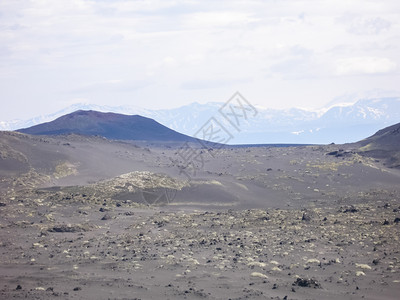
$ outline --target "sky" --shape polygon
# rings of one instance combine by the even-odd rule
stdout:
[[[274,108],[298,107],[316,109],[343,99],[355,101],[355,95],[400,95],[400,1],[396,0],[270,0],[173,1],[167,0],[114,0],[0,0],[0,120],[21,119],[54,112],[75,103],[90,103],[102,105],[131,105],[151,109],[175,108],[194,102],[202,103],[228,100],[237,90],[253,105]]]

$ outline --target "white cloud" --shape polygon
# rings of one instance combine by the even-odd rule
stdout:
[[[201,12],[197,13],[189,14],[185,17],[184,24],[185,27],[203,28],[206,27],[210,28],[230,26],[247,24],[257,22],[260,20],[255,18],[250,14],[243,12],[221,11],[216,12]]]
[[[315,0],[288,0],[284,1],[244,0],[199,1],[193,0],[106,1],[94,0],[19,0],[0,0],[0,99],[5,99],[0,112],[0,120],[20,112],[20,108],[29,100],[33,109],[44,110],[75,98],[83,97],[94,103],[134,104],[152,108],[183,105],[191,101],[224,100],[237,90],[264,107],[291,107],[301,102],[303,106],[318,107],[339,95],[365,88],[396,89],[400,78],[395,72],[400,61],[400,2],[396,0],[358,0],[348,1],[326,0],[323,5],[316,5]]]
[[[301,130],[301,131],[290,132],[295,135],[299,135],[305,132],[303,131],[305,130]]]
[[[391,72],[395,70],[397,66],[395,62],[387,58],[373,57],[356,57],[352,58],[348,58],[342,59],[337,60],[336,65],[336,71],[337,75],[347,75],[370,74],[378,74]]]
[[[373,35],[380,34],[381,32],[389,30],[391,26],[391,22],[388,21],[380,17],[371,18],[359,17],[357,18],[356,18],[349,24],[348,29],[351,33],[362,35]]]

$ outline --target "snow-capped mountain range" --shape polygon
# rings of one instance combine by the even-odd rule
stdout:
[[[400,97],[389,97],[385,98],[362,99],[353,104],[335,105],[324,110],[312,111],[296,108],[279,110],[257,107],[257,114],[253,116],[248,116],[247,120],[241,123],[240,128],[235,128],[220,115],[218,111],[224,103],[214,102],[204,104],[194,103],[174,109],[150,110],[132,106],[104,106],[89,104],[75,104],[53,114],[37,117],[27,120],[17,120],[9,122],[0,122],[0,130],[13,130],[30,127],[38,124],[51,121],[66,114],[79,110],[93,110],[103,112],[112,112],[126,114],[136,114],[151,118],[164,125],[181,133],[192,136],[209,121],[212,117],[223,125],[232,136],[231,144],[257,144],[280,143],[314,143],[318,144],[355,142],[372,135],[378,130],[390,125],[400,122]]]

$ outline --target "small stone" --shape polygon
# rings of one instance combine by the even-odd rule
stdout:
[[[102,218],[101,220],[108,220],[112,219],[111,215],[107,214],[105,214]]]
[[[296,285],[302,287],[306,287],[321,288],[321,285],[314,279],[301,278],[297,278],[293,285]]]
[[[343,213],[354,213],[358,212],[358,209],[356,208],[352,205],[350,207],[346,207],[343,209],[342,210]]]
[[[21,290],[22,288],[22,286],[21,285],[17,285],[16,290]]]
[[[302,220],[303,221],[308,221],[306,222],[311,221],[311,217],[306,213],[303,213]]]

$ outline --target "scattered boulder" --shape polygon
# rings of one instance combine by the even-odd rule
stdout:
[[[301,278],[297,278],[295,282],[292,284],[295,286],[305,287],[316,288],[321,288],[321,286],[315,279]]]
[[[59,225],[56,225],[48,229],[49,232],[54,232],[61,233],[70,232],[68,233],[81,232],[88,231],[88,228],[79,224],[73,225],[70,224],[66,225],[67,224],[63,224]]]
[[[334,151],[327,153],[327,155],[335,156],[340,152],[338,151]]]
[[[108,214],[106,214],[100,219],[103,220],[108,220],[112,219],[112,216],[111,215],[107,213]]]
[[[340,210],[341,212],[346,213],[354,213],[358,212],[358,210],[355,206],[351,205],[352,206],[345,207],[341,207]]]
[[[375,259],[371,262],[375,265],[379,264],[380,260],[379,259]]]
[[[340,150],[333,151],[326,154],[328,155],[338,157],[351,156],[353,152],[348,150],[338,149]]]
[[[311,219],[310,215],[306,212],[304,212],[302,216],[302,221],[306,221],[307,222],[311,221]]]

